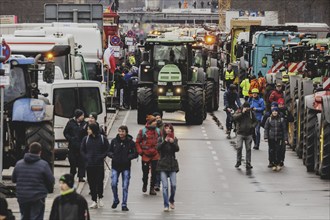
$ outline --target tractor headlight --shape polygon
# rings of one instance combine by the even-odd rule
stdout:
[[[165,92],[164,91],[164,89],[160,87],[159,89],[158,87],[158,92],[161,93]]]
[[[148,69],[146,68],[142,71],[145,73],[149,72],[148,71]]]
[[[177,94],[180,94],[181,92],[181,88],[176,88],[176,90],[175,90]]]

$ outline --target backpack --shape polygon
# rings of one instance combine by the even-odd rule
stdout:
[[[145,126],[142,130],[142,137],[145,141],[146,138],[146,135],[147,129]],[[157,134],[159,138],[161,135],[160,133],[160,129],[158,128],[156,128]]]
[[[104,135],[101,134],[102,143],[104,146]],[[86,139],[86,142],[85,143],[87,144],[89,138],[89,134]]]

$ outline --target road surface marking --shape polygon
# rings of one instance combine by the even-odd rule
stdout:
[[[220,163],[219,162],[215,162],[216,167],[217,166],[220,166]]]
[[[209,146],[211,143],[210,141],[206,141],[206,142]]]
[[[203,136],[207,137],[208,135],[207,134],[203,134]]]
[[[217,171],[221,173],[223,173],[223,169],[221,168],[217,168]]]
[[[212,146],[208,146],[208,147],[211,151],[213,148]]]
[[[217,156],[213,156],[214,161],[215,160],[218,160],[218,157]]]
[[[211,151],[211,153],[215,155],[216,153],[216,151]]]
[[[127,120],[130,113],[130,110],[128,110],[122,123],[124,124],[122,125],[126,125]]]

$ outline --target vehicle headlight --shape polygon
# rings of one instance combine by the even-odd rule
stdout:
[[[143,70],[146,74],[148,71],[148,69],[146,68]]]
[[[179,93],[177,94],[181,93],[181,88],[176,88],[176,93]]]
[[[164,89],[162,88],[158,88],[158,92],[161,93],[165,92],[164,91]]]

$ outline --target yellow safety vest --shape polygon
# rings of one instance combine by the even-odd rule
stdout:
[[[249,96],[250,84],[249,79],[246,79],[242,81],[240,85],[241,89],[242,87],[242,93],[244,97]]]
[[[225,73],[225,80],[234,80],[235,76],[234,75],[234,71],[233,70],[230,72],[228,72],[228,69]]]
[[[113,97],[114,97],[115,91],[115,81],[114,81],[109,91],[109,95]]]

